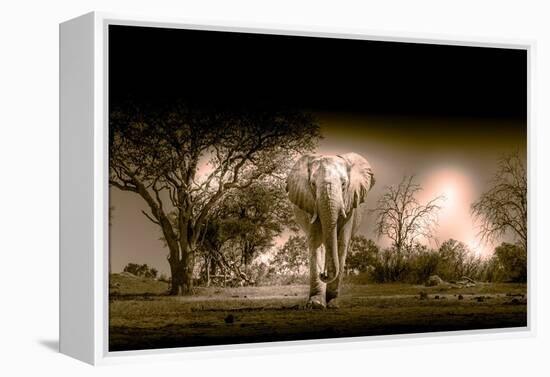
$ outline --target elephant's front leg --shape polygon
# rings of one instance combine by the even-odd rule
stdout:
[[[340,271],[338,277],[331,283],[327,284],[326,289],[326,302],[328,308],[339,308],[339,301],[340,287],[344,277],[345,273],[345,265],[348,248],[351,241],[352,233],[352,224],[349,223],[344,225],[344,226],[339,233],[338,238],[338,246],[340,259],[339,261],[340,267]]]
[[[331,283],[327,284],[326,291],[326,297],[327,307],[330,309],[334,309],[339,308],[339,302],[340,286],[342,282],[344,274],[342,271],[337,278]],[[340,266],[344,266],[341,263]]]
[[[310,287],[309,298],[307,304],[307,308],[321,309],[326,307],[326,284],[320,280],[320,274],[324,271],[325,257],[325,251],[320,240],[314,238],[310,240],[309,247],[310,259]]]

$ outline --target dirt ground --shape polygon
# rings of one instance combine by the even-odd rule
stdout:
[[[111,279],[109,347],[111,351],[260,342],[359,336],[520,327],[527,327],[526,285],[481,283],[469,288],[429,287],[401,284],[344,285],[342,291],[340,309],[312,310],[305,308],[308,286],[245,287],[239,288],[199,288],[196,295],[188,297],[171,297],[163,295],[167,287],[165,283],[137,278],[131,279],[119,276]]]

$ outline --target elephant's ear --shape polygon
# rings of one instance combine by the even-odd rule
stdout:
[[[286,190],[288,193],[290,201],[304,211],[308,212],[309,214],[313,215],[315,207],[315,199],[312,192],[309,179],[310,175],[310,164],[318,155],[309,154],[301,157],[295,164],[288,175],[287,180]]]
[[[346,204],[349,210],[353,208],[357,208],[360,204],[366,201],[367,194],[374,184],[375,181],[372,169],[368,161],[357,153],[349,153],[339,156],[346,162],[349,176],[349,183],[348,194],[346,198]]]

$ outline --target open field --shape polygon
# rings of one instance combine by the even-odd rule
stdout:
[[[311,310],[303,308],[309,291],[306,285],[294,286],[248,287],[236,288],[198,288],[195,296],[173,297],[163,295],[167,287],[166,283],[145,279],[113,275],[111,279],[110,322],[109,342],[111,351],[273,341],[429,332],[512,327],[523,327],[527,325],[526,284],[480,283],[472,288],[429,287],[401,284],[344,285],[342,292],[340,309],[331,310]]]

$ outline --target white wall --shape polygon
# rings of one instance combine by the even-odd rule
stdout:
[[[340,374],[381,375],[414,374],[446,376],[485,375],[513,376],[522,375],[541,375],[549,371],[548,354],[550,347],[549,312],[548,275],[543,275],[550,259],[542,237],[548,226],[543,216],[548,210],[548,167],[544,161],[549,158],[550,94],[550,12],[545,1],[465,0],[456,1],[426,0],[381,1],[375,5],[365,1],[300,1],[294,0],[246,1],[122,0],[40,1],[3,1],[0,6],[0,159],[2,167],[0,190],[0,250],[4,258],[0,275],[2,280],[2,299],[0,314],[1,357],[0,373],[8,375],[37,373],[128,375],[199,375],[206,371],[206,375],[275,375],[281,373],[317,374],[324,370]],[[204,360],[110,367],[95,369],[52,351],[58,331],[58,23],[91,10],[97,10],[209,20],[240,20],[249,22],[360,28],[366,31],[430,33],[452,37],[519,38],[536,40],[534,93],[535,135],[530,146],[535,152],[536,170],[529,188],[535,191],[535,223],[531,225],[536,255],[536,310],[538,335],[534,338],[466,342],[457,337],[455,342],[441,344],[436,340],[424,341],[418,346],[393,345],[377,347],[373,344],[342,348],[334,353],[323,346],[323,351],[290,353],[275,349],[272,355]],[[328,365],[328,359],[337,360],[340,365]],[[12,369],[10,374],[2,373],[6,369]]]

